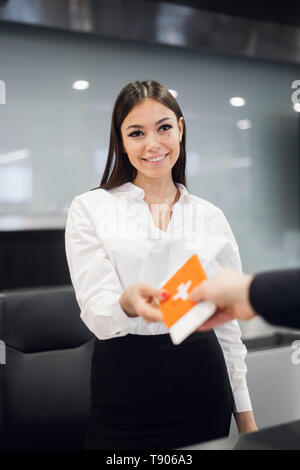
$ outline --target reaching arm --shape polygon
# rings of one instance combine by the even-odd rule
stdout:
[[[100,239],[97,235],[84,204],[79,195],[73,200],[69,209],[65,233],[65,240],[66,254],[71,278],[77,300],[81,310],[81,318],[90,330],[100,339],[105,339],[118,336],[125,336],[129,331],[134,318],[129,318],[121,307],[119,301],[124,289],[114,268],[104,249]]]

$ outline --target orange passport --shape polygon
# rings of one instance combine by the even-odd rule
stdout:
[[[173,342],[178,344],[207,319],[215,310],[215,305],[209,302],[203,302],[195,303],[188,298],[189,293],[198,285],[207,278],[206,274],[197,255],[195,253],[177,270],[175,274],[160,286],[161,289],[166,289],[169,293],[168,299],[160,303],[160,309],[163,315],[164,322],[169,329]]]

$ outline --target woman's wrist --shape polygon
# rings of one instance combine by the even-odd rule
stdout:
[[[246,412],[242,412],[236,413],[234,414],[237,427],[240,434],[249,432],[253,432],[258,430],[254,417],[253,412],[251,411],[244,411]]]

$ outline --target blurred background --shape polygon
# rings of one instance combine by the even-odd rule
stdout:
[[[300,53],[299,49],[300,23],[297,7],[257,5],[247,2],[163,1],[111,0],[107,1],[79,0],[0,0],[0,78],[5,84],[5,103],[0,104],[0,261],[0,289],[9,288],[66,284],[70,282],[64,251],[64,229],[68,207],[74,196],[99,185],[107,156],[111,114],[114,101],[121,88],[132,80],[154,79],[168,87],[176,97],[182,109],[187,125],[187,186],[189,191],[219,206],[225,214],[238,242],[244,270],[254,272],[268,269],[300,266],[300,169],[299,140],[300,104],[292,103],[292,93],[300,89]],[[260,320],[242,327],[244,338],[263,336],[273,329]]]

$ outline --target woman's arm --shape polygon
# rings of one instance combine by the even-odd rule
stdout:
[[[254,415],[252,411],[244,411],[246,412],[234,413],[234,415],[237,427],[239,434],[250,432],[253,432],[258,430],[255,420]]]
[[[233,320],[217,327],[214,330],[222,348],[227,368],[232,390],[234,403],[234,407],[233,411],[239,432],[249,432],[257,429],[254,417],[246,379],[247,367],[245,361],[247,350],[241,339],[241,332],[237,320]],[[227,221],[223,213],[220,210],[219,219],[219,223],[223,237],[228,241],[223,245],[223,249],[218,253],[216,260],[220,267],[230,267],[241,272],[242,268],[238,247],[233,234]]]
[[[245,361],[247,351],[240,338],[241,334],[239,326],[235,319],[217,327],[214,330],[222,348],[226,364],[232,391],[234,404],[233,412],[239,432],[249,432],[256,429],[256,426],[252,410],[252,407],[246,380],[247,367]]]
[[[87,210],[88,202],[78,196],[73,199],[69,209],[65,233],[65,248],[71,279],[81,311],[81,318],[90,330],[100,339],[105,339],[128,334],[132,324],[135,320],[128,317],[119,304],[119,300],[124,290],[117,274],[96,232]]]

